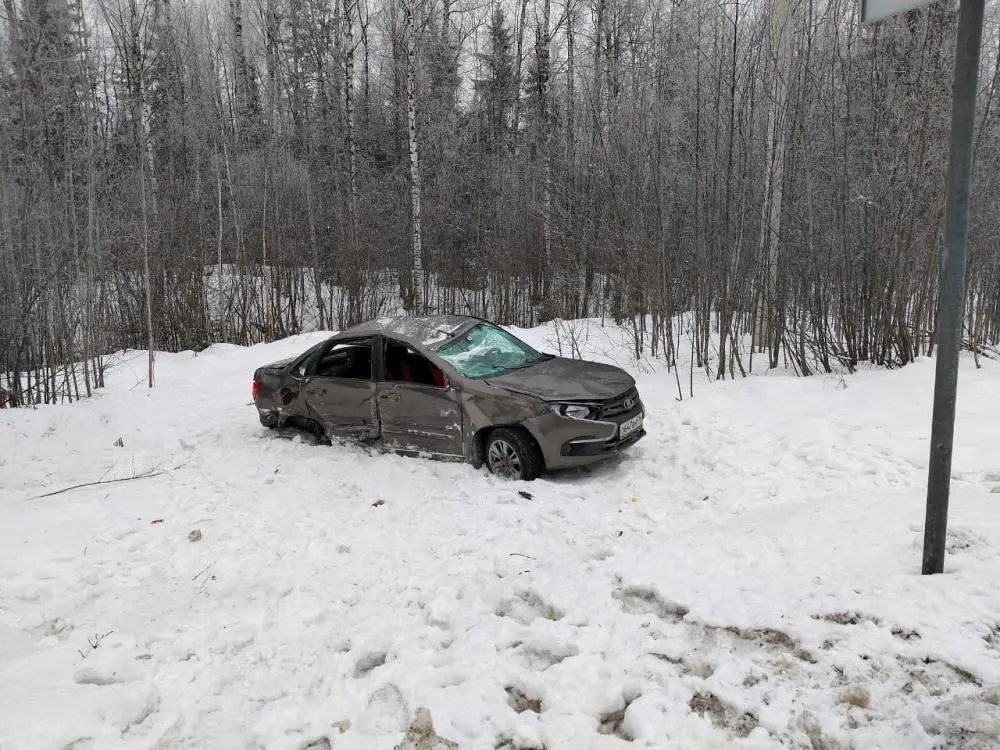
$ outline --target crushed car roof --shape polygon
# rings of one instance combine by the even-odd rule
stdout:
[[[433,347],[454,337],[464,330],[483,321],[477,318],[467,316],[450,314],[439,314],[441,315],[383,317],[362,323],[343,331],[341,335],[366,335],[380,333],[389,334],[412,341],[426,347]]]

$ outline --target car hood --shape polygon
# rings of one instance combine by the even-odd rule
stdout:
[[[564,400],[568,401],[585,400],[599,401],[621,395],[635,385],[635,381],[629,374],[617,367],[593,362],[555,357],[530,366],[486,379],[488,384],[548,401]]]

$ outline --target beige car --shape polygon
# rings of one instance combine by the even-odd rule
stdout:
[[[631,446],[646,434],[643,427],[644,409],[631,375],[617,367],[540,353],[501,327],[481,319],[452,315],[382,318],[347,329],[296,357],[260,367],[254,374],[252,394],[262,424],[272,428],[288,423],[334,439],[344,438],[377,444],[398,453],[468,461],[504,478],[532,480],[544,472],[590,464]]]

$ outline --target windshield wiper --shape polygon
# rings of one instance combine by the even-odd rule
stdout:
[[[525,369],[544,361],[554,358],[554,355],[542,355],[538,358],[529,360],[525,360],[525,362],[519,365],[509,367],[504,369],[503,372],[510,372]]]

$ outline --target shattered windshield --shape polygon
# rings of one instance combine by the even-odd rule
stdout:
[[[470,378],[486,378],[543,361],[549,357],[536,351],[530,346],[498,326],[486,323],[480,323],[458,338],[436,349],[436,353],[463,375]]]

